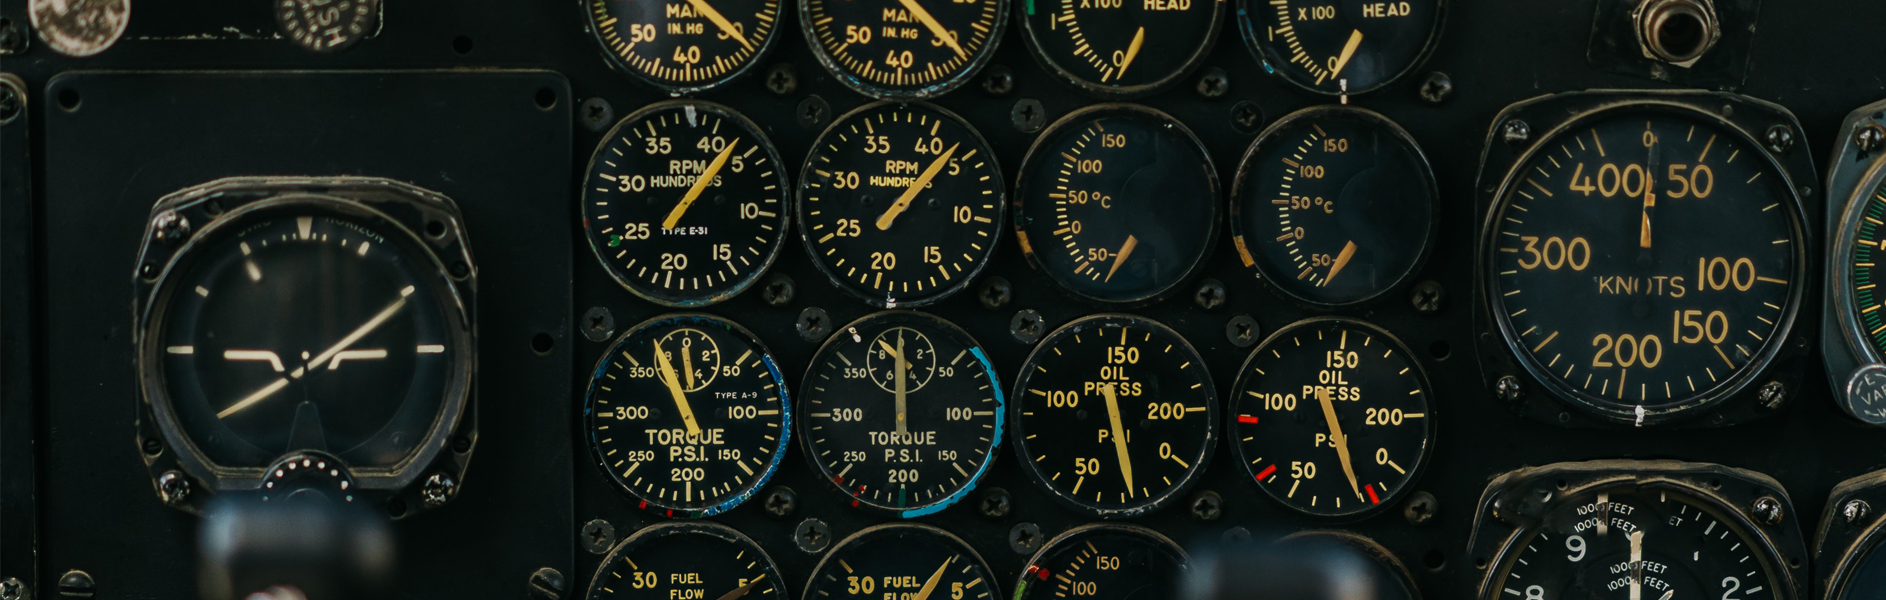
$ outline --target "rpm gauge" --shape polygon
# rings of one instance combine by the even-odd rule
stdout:
[[[1225,10],[1225,0],[1023,0],[1022,19],[1026,39],[1037,61],[1059,78],[1091,94],[1111,98],[1129,98],[1151,94],[1176,83],[1200,65],[1214,45]]]
[[[1095,600],[1134,600],[1169,598],[1189,569],[1189,557],[1178,545],[1156,531],[1139,526],[1115,524],[1091,524],[1070,530],[1049,541],[1030,561],[1017,581],[1013,600],[1042,600],[1076,598],[1091,598]]]
[[[738,600],[784,600],[787,596],[786,586],[775,563],[754,541],[730,527],[710,522],[667,522],[641,529],[611,549],[591,581],[587,598],[591,600]]]
[[[815,567],[802,598],[808,600],[944,600],[989,600],[998,596],[992,573],[981,557],[965,541],[950,533],[932,526],[910,523],[894,523],[867,528],[837,543]]]
[[[799,21],[815,56],[839,81],[856,92],[878,99],[899,100],[927,99],[944,94],[966,83],[993,55],[1007,21],[1007,0],[799,0]]]
[[[1332,95],[1362,94],[1378,90],[1414,70],[1429,56],[1440,33],[1445,0],[1411,0],[1384,2],[1316,2],[1308,0],[1239,0],[1239,25],[1244,39],[1267,72],[1278,74],[1291,83],[1311,92]]]
[[[664,91],[677,94],[692,93],[714,88],[749,71],[774,44],[781,7],[780,0],[688,0],[677,2],[638,2],[631,0],[585,0],[584,4],[591,32],[602,46],[612,66]]]

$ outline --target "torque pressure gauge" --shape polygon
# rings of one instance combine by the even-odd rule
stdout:
[[[1300,321],[1275,332],[1247,360],[1232,388],[1233,449],[1245,471],[1274,500],[1297,512],[1316,517],[1358,518],[1395,506],[1424,468],[1434,435],[1430,388],[1420,364],[1409,350],[1388,332],[1354,319],[1329,317]]]
[[[797,211],[801,236],[816,265],[838,287],[880,308],[914,307],[932,304],[964,289],[987,263],[999,237],[1004,210],[1002,174],[986,141],[965,120],[930,104],[881,102],[864,106],[838,119],[815,141],[802,170]]]
[[[1171,503],[1194,484],[1216,446],[1218,416],[1216,389],[1200,355],[1178,333],[1152,320],[1125,314],[1101,314],[1073,321],[1046,336],[1023,365],[1009,408],[1017,454],[1033,482],[1056,500],[1081,513],[1102,518],[1123,518],[1149,513]]]
[[[840,329],[815,354],[801,390],[803,439],[808,458],[828,481],[860,507],[908,518],[941,511],[969,493],[989,468],[1000,445],[1005,416],[1003,395],[992,364],[970,334],[939,318],[916,312],[881,312],[858,320]]]
[[[944,94],[966,83],[992,57],[1007,21],[1008,0],[799,0],[799,20],[814,55],[841,83],[862,94],[878,99],[897,100],[927,99]]]
[[[1287,296],[1320,307],[1349,305],[1373,299],[1407,282],[1427,256],[1438,222],[1434,215],[1436,186],[1424,155],[1406,132],[1383,116],[1360,108],[1314,107],[1288,115],[1264,131],[1245,153],[1233,186],[1230,217],[1234,243],[1245,266],[1255,267],[1259,277]]]
[[[1169,295],[1202,269],[1217,236],[1221,205],[1217,175],[1203,144],[1181,123],[1163,112],[1139,105],[1111,104],[1088,107],[1068,114],[1046,130],[1030,148],[1016,183],[1017,238],[1030,263],[1080,300],[1104,306],[1125,308],[1151,304]]]
[[[665,522],[643,528],[611,549],[590,582],[588,598],[592,600],[674,600],[678,599],[763,600],[783,600],[787,595],[786,586],[773,560],[751,539],[730,527],[710,522]]]
[[[652,104],[624,118],[605,137],[590,160],[583,192],[583,225],[589,245],[610,275],[633,294],[658,304],[675,307],[701,306],[723,301],[750,287],[774,261],[782,247],[789,221],[783,201],[788,183],[777,152],[756,124],[725,106],[701,101],[679,100]]]
[[[1238,0],[1239,28],[1248,46],[1267,72],[1275,73],[1296,86],[1312,92],[1331,95],[1361,94],[1378,90],[1414,70],[1430,55],[1440,33],[1445,0],[1409,0],[1393,2],[1346,2],[1320,3],[1304,0]]]
[[[1225,10],[1225,0],[1022,0],[1022,16],[1028,46],[1039,63],[1062,80],[1096,96],[1121,99],[1149,95],[1180,81],[1202,63],[1215,43]]]
[[[990,600],[998,596],[992,573],[981,557],[959,537],[936,527],[911,523],[895,523],[869,527],[837,543],[816,566],[802,598],[809,600],[877,600],[887,597],[912,600]]]
[[[768,481],[779,465],[790,436],[792,412],[780,374],[768,350],[750,332],[733,323],[709,315],[681,314],[657,317],[633,327],[614,342],[598,363],[585,398],[583,421],[594,460],[623,491],[642,502],[643,507],[672,516],[696,518],[718,514],[741,504]]]
[[[1117,524],[1091,524],[1070,530],[1052,539],[1032,558],[1017,581],[1013,600],[1043,600],[1067,598],[1092,598],[1096,600],[1132,600],[1169,597],[1189,569],[1189,557],[1177,544],[1153,530],[1138,526]]]
[[[637,2],[630,0],[584,0],[590,30],[601,45],[612,66],[666,92],[682,95],[714,88],[746,73],[773,47],[781,6],[779,0],[687,0],[683,2]]]

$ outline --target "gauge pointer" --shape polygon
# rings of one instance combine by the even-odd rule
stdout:
[[[1629,600],[1641,600],[1641,590],[1642,570],[1643,531],[1633,531],[1629,536],[1631,569]]]
[[[688,346],[684,345],[681,354],[683,357],[683,369],[685,373],[686,389],[696,389],[694,370],[692,366],[691,357],[692,353]]]
[[[1656,197],[1654,191],[1654,174],[1657,164],[1654,143],[1650,151],[1648,161],[1649,168],[1646,172],[1640,233],[1640,248],[1647,249],[1652,248],[1652,232],[1651,223],[1654,210]]]
[[[1122,263],[1127,259],[1138,244],[1136,236],[1129,235],[1127,239],[1115,257],[1106,277],[1103,281],[1110,281],[1111,277],[1118,271]]]
[[[1674,588],[1666,591],[1658,600],[1672,600],[1674,593]]]
[[[903,339],[900,331],[895,354],[894,373],[896,380],[894,388],[896,417],[896,433],[900,435],[908,434],[907,419],[907,384],[906,379],[907,375],[906,362],[902,357]]]
[[[932,34],[949,47],[961,58],[966,58],[967,54],[945,28],[926,10],[914,0],[899,0],[900,4],[929,29]]]
[[[673,229],[681,217],[712,182],[728,160],[739,140],[735,138],[712,160],[706,169],[694,183],[678,204],[671,211],[664,220],[662,224],[662,229]],[[697,2],[701,0],[691,0]]]
[[[1127,448],[1122,419],[1113,385],[1107,384],[1099,387],[1105,399],[1111,430],[1111,434],[1128,494],[1130,498],[1134,491],[1132,466]]]
[[[758,584],[766,578],[765,574],[763,574],[748,583],[721,596],[716,600],[738,600],[743,597]]]
[[[881,347],[894,358],[901,362],[900,366],[907,369],[914,366],[902,358],[901,352],[894,348],[889,344],[880,339],[878,341]]]
[[[658,340],[651,340],[659,369],[659,378],[667,387],[687,430],[687,435],[699,437],[701,430],[682,389],[672,365],[666,354],[661,348]]]
[[[726,34],[733,38],[749,51],[754,49],[751,43],[743,36],[737,28],[714,8],[704,0],[688,0],[689,4],[698,12],[707,18]]]
[[[1134,37],[1131,41],[1118,68],[1114,74],[1116,79],[1123,75],[1124,73],[1132,63],[1141,49],[1145,38],[1145,27],[1141,25],[1138,29]]]
[[[1327,388],[1319,388],[1316,393],[1330,431],[1331,441],[1335,444],[1342,467],[1352,489],[1360,500],[1362,496],[1352,465],[1346,437],[1342,432],[1335,413],[1331,397]]]
[[[409,286],[402,290],[400,297],[337,343],[323,352],[305,367],[297,368],[286,377],[278,380],[217,413],[219,419],[227,417],[269,397],[288,385],[292,379],[300,379],[306,372],[321,366],[353,344],[371,333],[400,310],[406,302],[406,297],[412,293],[414,288]]]
[[[1340,73],[1352,57],[1363,39],[1363,34],[1358,30],[1353,30],[1340,54],[1336,63],[1329,76],[1334,77]]]
[[[953,555],[943,563],[932,575],[920,589],[916,595],[912,597],[912,600],[927,600],[928,597],[934,590],[948,566],[954,561]]]
[[[952,146],[930,164],[925,170],[876,221],[877,228],[881,230],[888,230],[894,219],[908,209],[915,196],[927,186],[947,163],[960,143]],[[907,4],[911,4],[911,0],[901,0]]]
[[[1340,252],[1332,264],[1328,273],[1324,279],[1321,285],[1326,286],[1346,265],[1353,257],[1357,249],[1357,245],[1353,241],[1349,241]]]

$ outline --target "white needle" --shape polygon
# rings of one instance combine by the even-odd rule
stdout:
[[[354,343],[369,334],[399,311],[405,304],[407,295],[412,294],[412,287],[402,290],[402,297],[396,300],[336,344],[320,354],[304,368],[298,368],[287,378],[280,379],[219,412],[218,418],[224,418],[269,397],[288,385],[291,379],[297,379],[307,371],[317,368],[328,361]]]

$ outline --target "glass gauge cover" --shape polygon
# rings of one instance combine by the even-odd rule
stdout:
[[[1070,530],[1052,539],[1033,557],[1017,581],[1013,600],[1042,600],[1072,598],[1092,598],[1096,600],[1147,600],[1171,598],[1189,568],[1189,557],[1177,544],[1153,530],[1138,526],[1115,524],[1091,524]]]
[[[1807,254],[1801,204],[1786,173],[1755,142],[1711,116],[1667,105],[1627,106],[1576,119],[1530,149],[1506,178],[1483,230],[1481,260],[1488,308],[1510,352],[1557,397],[1600,418],[1640,425],[1672,420],[1726,399],[1770,363],[1791,327],[1801,301]]]
[[[1848,336],[1864,346],[1865,355],[1876,360],[1886,354],[1886,318],[1879,313],[1882,304],[1886,304],[1886,296],[1876,286],[1886,280],[1886,266],[1881,266],[1883,255],[1880,245],[1886,238],[1886,181],[1882,181],[1856,195],[1850,202],[1865,204],[1858,211],[1859,219],[1845,219],[1845,226],[1851,228],[1852,232],[1839,232],[1845,256],[1837,256],[1838,282],[1844,284],[1844,289],[1838,290],[1850,298],[1845,306],[1837,307],[1843,311],[1840,319],[1853,329]]]
[[[835,121],[814,143],[801,172],[797,215],[803,240],[816,265],[837,287],[875,306],[889,308],[926,306],[961,291],[986,265],[995,248],[1005,210],[1002,173],[986,141],[968,123],[951,112],[929,104],[880,102],[859,108]]]
[[[1123,0],[1021,0],[1021,15],[1028,46],[1038,62],[1058,78],[1096,96],[1121,99],[1149,95],[1177,83],[1201,64],[1214,45],[1225,10],[1225,0],[1163,0],[1134,2]]]
[[[1047,335],[1032,352],[1019,375],[1008,411],[1015,428],[1012,442],[1031,480],[1056,500],[1084,514],[1104,518],[1130,517],[1152,512],[1171,503],[1197,482],[1215,447],[1219,419],[1216,389],[1201,357],[1178,333],[1155,321],[1131,315],[1103,314],[1075,320]]]
[[[792,411],[780,373],[768,349],[747,330],[721,318],[699,314],[679,314],[657,317],[633,327],[614,342],[595,367],[584,402],[583,425],[596,463],[622,490],[641,502],[641,507],[671,516],[696,518],[718,514],[741,504],[770,479],[782,460],[790,436]]]
[[[799,20],[814,55],[842,84],[866,96],[888,100],[909,100],[933,98],[962,86],[991,59],[1007,22],[1008,0],[799,0]]]
[[[779,0],[690,0],[666,3],[623,0],[583,0],[589,27],[614,67],[664,91],[677,94],[698,92],[719,86],[749,71],[772,48],[781,7]]]
[[[992,573],[981,557],[965,542],[949,532],[930,526],[911,523],[893,523],[867,528],[841,541],[831,549],[815,568],[802,598],[808,600],[880,600],[886,597],[913,600],[990,600],[999,596]]]
[[[1286,551],[1293,555],[1310,559],[1344,557],[1361,559],[1355,567],[1364,574],[1355,579],[1373,582],[1373,600],[1421,600],[1422,596],[1407,568],[1388,550],[1369,538],[1344,531],[1330,530],[1311,530],[1290,535],[1276,541],[1275,546],[1281,551]]]
[[[817,466],[824,478],[852,500],[853,505],[906,518],[935,513],[955,503],[969,493],[989,468],[1000,446],[1005,419],[1004,398],[992,364],[970,334],[943,320],[920,312],[879,312],[842,327],[816,353],[801,389],[803,440],[808,459]]]
[[[766,600],[784,600],[787,596],[786,585],[771,557],[751,539],[730,527],[710,522],[666,522],[641,529],[611,549],[590,582],[588,596],[589,600],[704,600],[716,598]]]
[[[1355,319],[1331,317],[1299,321],[1269,336],[1247,360],[1232,388],[1233,450],[1246,471],[1270,498],[1297,512],[1316,517],[1363,517],[1394,506],[1410,489],[1426,463],[1434,435],[1431,389],[1417,358],[1389,332]]]
[[[1383,116],[1360,108],[1318,107],[1292,113],[1271,126],[1246,150],[1231,192],[1230,222],[1235,246],[1244,264],[1257,270],[1258,276],[1292,299],[1318,306],[1350,305],[1376,298],[1410,280],[1428,254],[1438,221],[1435,217],[1436,184],[1423,153],[1407,133]]]
[[[1396,2],[1342,2],[1320,3],[1304,0],[1238,0],[1239,27],[1248,46],[1267,71],[1281,75],[1287,81],[1309,91],[1327,95],[1362,94],[1378,90],[1405,75],[1425,61],[1440,34],[1445,0],[1411,0]]]
[[[589,246],[616,282],[643,299],[670,307],[702,306],[726,300],[751,286],[775,260],[783,245],[788,224],[784,190],[790,189],[776,150],[756,124],[725,106],[701,101],[681,100],[652,104],[624,118],[608,133],[591,158],[582,193],[583,226]]]
[[[1015,197],[1016,231],[1020,245],[1031,264],[1077,298],[1098,305],[1123,308],[1146,305],[1166,297],[1201,270],[1218,234],[1221,206],[1217,174],[1203,145],[1185,126],[1167,114],[1140,105],[1106,104],[1074,111],[1050,126],[1030,148],[1018,178]]]

